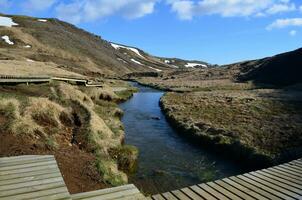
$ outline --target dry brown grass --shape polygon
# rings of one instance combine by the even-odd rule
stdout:
[[[6,75],[27,76],[37,76],[41,75],[46,76],[44,75],[53,76],[64,76],[79,77],[83,77],[82,75],[75,73],[59,68],[56,64],[49,62],[40,62],[36,61],[32,62],[28,61],[25,59],[21,58],[21,60],[0,60],[0,70],[1,75]]]
[[[97,100],[117,101],[120,99],[113,91],[112,88],[106,85],[105,85],[101,88],[92,87],[86,88],[88,87],[82,88],[82,91],[88,95],[93,101],[97,102]]]
[[[8,131],[14,134],[23,134],[38,140],[48,148],[59,148],[63,145],[70,145],[74,142],[90,153],[94,153],[98,160],[97,166],[103,180],[108,183],[114,185],[122,184],[127,182],[127,175],[119,170],[118,164],[109,154],[110,149],[115,149],[120,147],[124,136],[124,134],[120,120],[121,112],[114,103],[114,99],[118,98],[109,87],[101,88],[82,88],[64,83],[52,83],[51,86],[43,85],[40,89],[36,86],[29,90],[26,86],[15,86],[21,91],[10,93],[10,87],[1,88],[5,93],[1,93],[0,110],[0,125],[5,125],[0,128],[4,131]],[[66,130],[75,135],[67,135],[67,140],[59,136]],[[79,117],[80,124],[75,124],[75,116]],[[74,127],[74,133],[70,130]],[[100,110],[104,111],[103,115]],[[43,98],[38,96],[46,96]]]
[[[60,83],[58,87],[57,91],[59,98],[63,101],[77,101],[84,105],[86,105],[91,108],[95,105],[94,104],[92,100],[88,95],[77,89],[77,87],[64,83]]]
[[[225,137],[223,142],[231,142],[237,140],[246,145],[253,148],[258,152],[271,155],[275,155],[287,149],[300,146],[302,141],[301,134],[302,124],[300,118],[302,115],[301,104],[302,106],[302,93],[295,91],[269,90],[253,90],[251,91],[225,91],[203,92],[196,92],[184,94],[168,93],[162,100],[165,108],[169,115],[173,116],[178,122],[186,124],[189,128],[192,127],[196,132],[205,133],[209,135],[220,135]]]

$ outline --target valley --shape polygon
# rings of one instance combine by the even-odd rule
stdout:
[[[138,48],[109,41],[66,22],[53,18],[38,18],[26,16],[0,14],[0,157],[26,155],[54,155],[56,159],[69,191],[73,194],[133,183],[147,195],[159,193],[279,164],[302,157],[302,81],[301,77],[302,49],[295,50],[269,57],[219,66],[202,61],[154,56]],[[21,83],[4,81],[7,77],[32,78],[47,77],[47,81],[36,83]],[[82,85],[74,79],[84,80]]]

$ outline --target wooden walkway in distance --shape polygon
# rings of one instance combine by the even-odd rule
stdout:
[[[16,83],[14,84],[23,83],[27,83],[25,84],[34,83],[48,83],[51,81],[58,81],[71,82],[75,83],[79,85],[83,85],[87,87],[101,87],[105,86],[101,83],[95,83],[87,79],[75,77],[61,77],[41,76],[16,76],[0,75],[0,84],[11,84]]]
[[[286,199],[284,200],[298,199],[302,200],[302,158],[288,163],[262,170],[252,172],[215,181],[184,188],[182,189],[155,195],[147,199],[160,200],[200,200],[206,199],[210,200],[223,199],[221,200],[229,199],[233,200],[242,199],[248,199],[246,200],[254,199],[265,200],[269,199],[271,200]]]
[[[67,199],[71,199],[71,198],[56,162],[54,156],[20,156],[16,157],[12,157],[0,158],[0,200],[16,200],[35,199],[44,200]]]

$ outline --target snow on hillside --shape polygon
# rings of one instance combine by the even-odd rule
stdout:
[[[199,63],[188,63],[184,66],[188,68],[193,68],[197,66],[207,67],[207,65]]]
[[[137,63],[135,64],[144,65],[138,61],[134,59],[131,59],[132,62]]]
[[[122,48],[127,49],[134,52],[135,53],[141,57],[143,57],[144,58],[137,49],[133,48],[120,45],[119,45],[112,43],[111,42],[111,46],[116,49],[118,50],[118,49]]]
[[[8,17],[4,17],[0,16],[0,26],[3,26],[10,27],[18,25],[17,23],[14,23],[12,19]]]
[[[162,70],[154,68],[149,66],[149,68],[158,72],[161,72]]]
[[[10,45],[14,45],[14,42],[11,41],[9,37],[9,36],[6,35],[1,37],[6,43]]]
[[[38,19],[39,22],[47,22],[47,20],[45,19]]]

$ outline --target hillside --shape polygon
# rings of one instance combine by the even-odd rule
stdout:
[[[301,65],[302,61],[302,48],[289,52],[288,52],[271,57],[259,60],[253,63],[249,62],[245,63],[240,66],[241,74],[239,74],[238,79],[243,81],[250,80],[254,81],[256,83],[263,83],[275,85],[280,86],[285,86],[290,85],[297,84],[302,82],[300,75],[302,71]]]
[[[60,70],[62,74],[73,72],[82,75],[112,76],[125,74],[133,72],[159,72],[172,69],[186,67],[197,67],[195,63],[200,63],[204,68],[207,64],[203,62],[195,62],[190,64],[190,61],[186,61],[177,59],[170,59],[168,64],[168,59],[155,57],[146,53],[139,49],[109,42],[96,35],[87,32],[72,25],[57,19],[40,19],[24,16],[20,16],[0,15],[0,67],[4,68],[9,65],[16,66],[29,66],[30,69],[28,73],[35,73],[34,71],[43,69],[47,74],[55,68]],[[18,72],[19,68],[13,70]],[[3,74],[6,70],[1,70]]]

